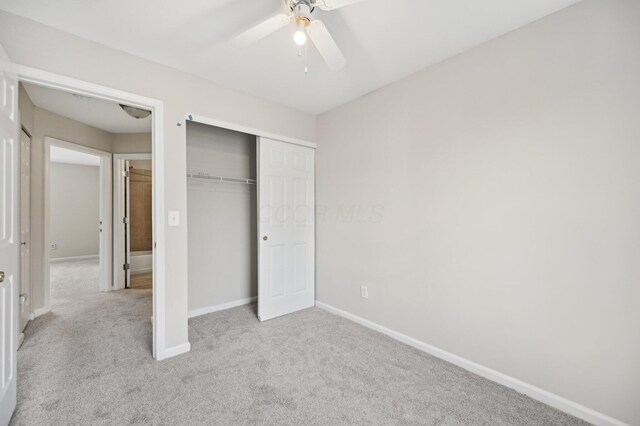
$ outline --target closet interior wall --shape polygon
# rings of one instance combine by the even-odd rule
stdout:
[[[187,179],[188,185],[188,304],[190,317],[214,311],[223,306],[246,303],[257,296],[257,217],[256,194],[256,136],[193,122],[187,122],[187,175],[232,178],[251,179],[253,183],[227,182],[191,177]]]

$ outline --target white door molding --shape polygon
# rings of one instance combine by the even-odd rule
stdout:
[[[31,185],[31,173],[30,169],[31,147],[31,136],[23,127],[20,133],[20,248],[20,267],[21,273],[19,301],[20,318],[19,341],[19,348],[24,338],[24,330],[29,321],[33,318],[33,312],[31,300],[32,295],[31,284],[31,223],[30,219],[31,211],[30,191]]]
[[[16,69],[19,80],[55,89],[147,109],[152,111],[153,210],[153,227],[154,255],[153,266],[154,273],[153,282],[153,357],[158,360],[164,359],[173,354],[167,353],[165,334],[166,326],[165,321],[166,304],[165,273],[165,225],[164,214],[165,210],[164,183],[164,102],[155,99],[72,78],[22,65],[17,65]]]
[[[192,114],[188,114],[185,120],[196,122],[239,132],[259,137],[263,137],[280,141],[312,148],[317,148],[317,143],[272,133],[267,131],[246,126],[228,122],[201,115]]]

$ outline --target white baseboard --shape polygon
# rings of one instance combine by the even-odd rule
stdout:
[[[141,269],[131,270],[131,274],[138,274],[152,272],[153,269],[151,268],[143,268]]]
[[[180,345],[175,346],[171,347],[165,349],[164,354],[162,358],[158,358],[158,360],[161,360],[173,357],[190,351],[190,344],[191,343],[187,342]]]
[[[40,308],[35,310],[33,314],[34,315],[34,319],[47,313],[50,312],[50,307],[48,306],[46,307]]]
[[[137,254],[131,253],[129,262],[130,264],[131,272],[151,272],[153,265],[153,256],[151,253],[145,254]]]
[[[322,302],[316,301],[317,307],[360,324],[366,327],[384,334],[394,339],[456,365],[478,375],[527,395],[532,398],[567,413],[596,425],[603,426],[626,426],[625,423],[604,414],[522,381],[441,349],[395,331]]]
[[[195,309],[188,312],[188,317],[191,318],[199,316],[232,308],[252,303],[256,301],[258,297],[251,297],[230,302],[209,307]]]
[[[85,255],[81,256],[75,256],[59,258],[50,258],[50,262],[60,262],[67,261],[80,260],[99,259],[100,255]]]

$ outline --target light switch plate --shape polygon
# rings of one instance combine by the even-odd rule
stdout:
[[[361,297],[365,299],[368,299],[368,287],[366,286],[361,286],[360,289],[361,293]]]
[[[168,226],[173,227],[175,227],[179,226],[180,222],[179,213],[178,211],[169,211],[168,214]]]

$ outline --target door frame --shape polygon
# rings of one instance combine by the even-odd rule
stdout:
[[[100,197],[100,214],[101,218],[99,244],[100,270],[100,279],[97,290],[104,292],[112,290],[111,279],[112,251],[112,242],[113,242],[111,225],[112,208],[111,204],[112,182],[111,176],[112,166],[112,157],[111,153],[62,140],[45,136],[44,141],[44,251],[44,308],[47,312],[51,310],[50,293],[50,267],[51,257],[50,253],[51,235],[50,215],[51,211],[50,187],[51,183],[51,165],[50,156],[52,147],[57,147],[93,155],[100,158],[99,175]]]
[[[186,120],[217,127],[238,132],[256,136],[257,137],[263,137],[289,143],[308,147],[316,149],[317,147],[317,143],[290,137],[269,132],[246,126],[232,123],[196,114],[187,114]]]
[[[31,299],[33,294],[32,287],[32,258],[31,217],[31,166],[29,166],[29,172],[28,176],[29,186],[29,193],[27,202],[29,206],[29,215],[28,213],[26,228],[28,228],[29,239],[26,243],[29,250],[28,260],[28,267],[26,268],[29,272],[28,277],[29,277],[27,285],[28,289],[28,293],[27,297]],[[23,197],[24,195],[22,191],[22,158],[20,158],[20,214],[20,239],[22,240],[23,227],[22,220],[22,205],[24,200]],[[22,132],[29,138],[29,154],[31,150],[33,138],[30,132],[22,125],[20,127],[20,137]],[[24,282],[23,266],[22,259],[22,253],[20,253],[20,264],[21,276],[19,289],[21,288]],[[30,299],[29,304],[29,321],[35,320],[33,305]],[[24,330],[19,330],[19,334],[18,349],[24,340]],[[22,142],[20,138],[20,151],[22,155]],[[18,327],[22,328],[21,323]],[[18,307],[20,310],[20,302]],[[19,298],[22,296],[19,293]]]
[[[166,291],[165,284],[166,280],[165,261],[166,256],[165,243],[166,239],[164,213],[165,209],[164,184],[164,105],[162,101],[128,92],[22,65],[14,65],[20,81],[35,84],[54,89],[119,103],[123,103],[152,111],[152,127],[153,221],[153,239],[154,243],[153,256],[153,293],[152,350],[153,356],[157,361],[175,355],[167,352],[165,342],[166,314]]]
[[[123,243],[121,229],[123,224],[119,216],[123,205],[122,201],[124,196],[122,185],[121,185],[123,177],[120,175],[119,162],[126,160],[152,160],[152,153],[127,153],[125,154],[113,154],[113,248],[113,289],[124,289],[124,273],[122,267],[124,260],[123,252],[121,249]]]

